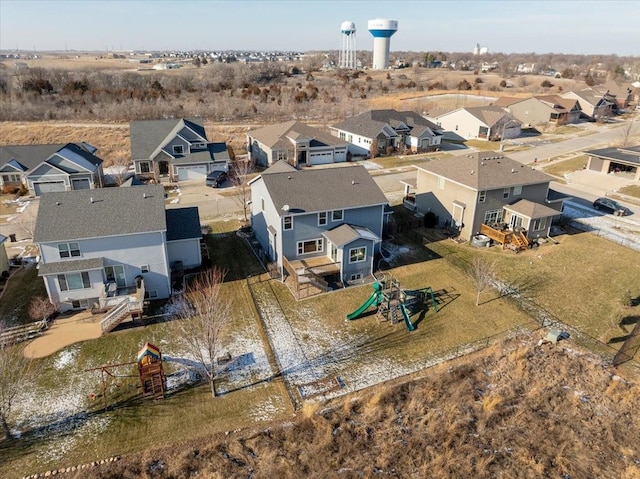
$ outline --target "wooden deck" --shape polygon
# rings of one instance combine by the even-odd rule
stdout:
[[[340,272],[340,263],[333,262],[325,256],[318,257],[315,257],[302,260],[298,260],[290,261],[289,263],[294,270],[298,271],[302,270],[311,272],[318,275],[326,275]]]
[[[481,225],[480,233],[501,244],[504,249],[511,249],[516,252],[524,250],[529,247],[529,241],[526,235],[526,231],[524,230],[514,231],[507,228],[500,228],[484,224]]]

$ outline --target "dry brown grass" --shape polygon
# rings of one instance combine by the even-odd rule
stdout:
[[[478,478],[596,477],[605,479],[638,477],[640,453],[640,387],[617,376],[601,366],[596,358],[579,350],[571,343],[536,345],[538,336],[526,336],[509,339],[484,351],[432,369],[425,378],[376,388],[341,400],[307,407],[291,421],[264,428],[240,431],[131,455],[112,465],[68,476],[105,479],[143,477],[176,478],[202,477],[207,478],[283,478],[370,477],[381,474],[393,477]]]

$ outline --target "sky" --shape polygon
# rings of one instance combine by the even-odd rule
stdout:
[[[368,20],[379,18],[398,20],[398,30],[391,40],[391,51],[414,51],[471,52],[476,44],[487,47],[490,53],[550,53],[640,56],[640,0],[467,0],[463,1],[409,0],[398,1],[356,0],[214,0],[145,0],[0,0],[0,49],[34,51],[71,50],[87,51],[170,50],[214,50],[311,51],[340,49],[340,24],[347,20],[355,22],[357,50],[373,50],[373,39],[366,29]]]

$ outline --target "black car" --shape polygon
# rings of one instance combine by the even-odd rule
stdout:
[[[227,173],[224,171],[212,171],[207,175],[206,180],[206,186],[208,186],[216,188],[221,186],[225,182],[228,177]]]
[[[594,201],[593,206],[595,209],[600,210],[607,211],[617,216],[624,216],[629,215],[632,213],[630,209],[622,205],[611,199],[607,198],[599,198]]]

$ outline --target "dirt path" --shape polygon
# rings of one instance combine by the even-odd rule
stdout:
[[[52,326],[41,336],[30,342],[25,348],[23,352],[24,356],[31,359],[43,358],[63,349],[72,344],[83,341],[97,338],[101,336],[100,320],[100,316],[94,316],[88,311],[84,311],[67,318],[59,319],[55,320]]]

